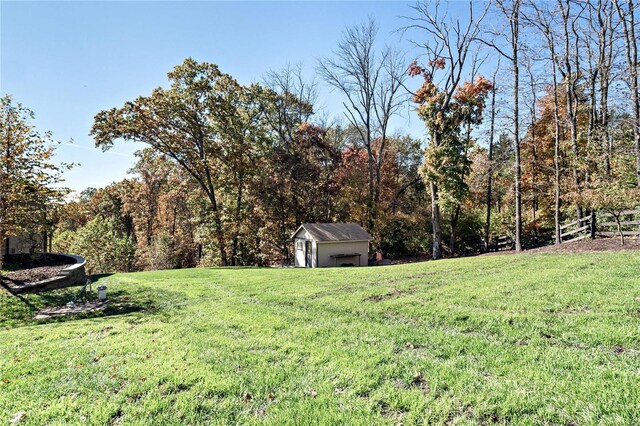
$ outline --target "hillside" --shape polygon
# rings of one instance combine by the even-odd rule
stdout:
[[[488,256],[373,268],[305,270],[297,269],[194,269],[111,275],[99,280],[109,287],[110,307],[92,317],[37,321],[31,319],[39,307],[67,303],[75,289],[19,300],[0,290],[0,421],[5,424],[20,412],[26,413],[20,424],[401,424],[640,424],[640,251],[615,253],[539,254]]]

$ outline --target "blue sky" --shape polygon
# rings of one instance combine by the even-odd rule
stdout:
[[[102,154],[88,135],[94,115],[102,109],[121,106],[125,101],[150,93],[153,88],[167,84],[166,73],[189,56],[199,61],[212,62],[244,84],[260,80],[266,71],[283,67],[288,63],[302,63],[308,76],[313,77],[316,58],[330,54],[345,27],[374,16],[380,26],[380,39],[410,52],[409,59],[419,54],[396,30],[407,23],[400,16],[411,14],[410,3],[402,2],[31,2],[11,2],[2,0],[0,4],[1,49],[0,84],[2,95],[9,94],[36,113],[35,124],[40,131],[51,130],[56,140],[67,142],[73,138],[73,144],[63,144],[58,151],[57,160],[81,164],[65,174],[67,186],[79,191],[89,186],[100,187],[123,178],[134,162],[133,152],[144,145],[127,142],[117,143],[111,151]],[[340,116],[342,112],[338,95],[321,85],[320,106],[331,116]],[[407,112],[407,117],[394,123],[397,130],[407,131],[420,138],[423,126],[416,117]],[[458,3],[452,5],[453,9],[466,5]]]

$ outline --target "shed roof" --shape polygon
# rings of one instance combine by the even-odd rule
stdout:
[[[371,235],[359,225],[354,223],[303,223],[296,231],[293,236],[297,235],[299,231],[303,228],[310,234],[311,238],[317,242],[342,241],[367,241],[372,239]]]

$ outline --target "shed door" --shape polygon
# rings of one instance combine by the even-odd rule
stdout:
[[[305,267],[312,267],[312,242],[310,241],[305,241]]]

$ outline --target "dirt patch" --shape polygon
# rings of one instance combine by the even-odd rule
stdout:
[[[406,294],[411,294],[415,292],[415,288],[410,288],[406,290],[401,290],[394,288],[388,291],[387,293],[378,295],[373,295],[365,298],[364,300],[367,301],[379,302],[388,299],[400,297]]]
[[[425,395],[428,394],[430,389],[428,381],[423,377],[421,372],[416,372],[412,380],[412,385],[416,387],[420,388]]]
[[[571,253],[609,251],[615,252],[619,251],[636,250],[640,250],[640,239],[627,237],[623,246],[618,238],[598,238],[594,240],[588,240],[590,239],[567,243],[563,243],[557,246],[550,246],[529,250],[526,252],[535,253],[544,253],[548,252],[553,253]]]
[[[107,302],[87,302],[82,304],[78,304],[70,303],[64,306],[58,307],[47,308],[40,310],[34,319],[47,319],[53,317],[58,317],[74,315],[84,313],[101,311],[105,310],[107,306]]]
[[[392,409],[386,401],[380,401],[378,404],[379,411],[381,415],[387,418],[395,419],[397,425],[402,425],[401,420],[405,413],[405,411],[401,409]]]
[[[382,266],[393,265],[414,263],[423,262],[431,260],[431,255],[423,254],[422,255],[401,257],[396,258],[392,259],[388,259],[386,258],[373,264],[376,266]]]
[[[573,242],[566,242],[559,245],[550,245],[533,249],[525,250],[524,253],[571,253],[594,252],[614,252],[640,250],[640,239],[627,237],[623,246],[618,238],[597,238],[594,240],[587,239]],[[483,254],[483,256],[505,255],[517,253],[514,251],[502,251]]]

